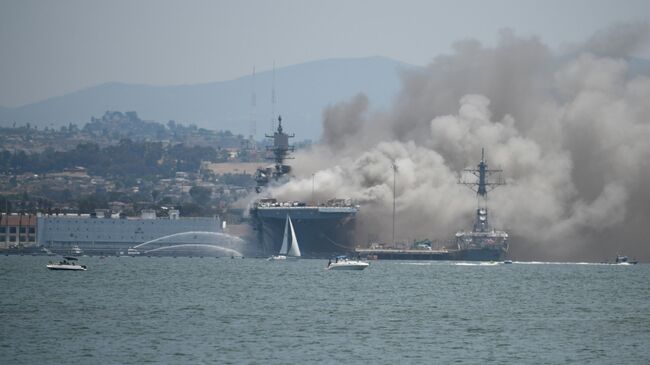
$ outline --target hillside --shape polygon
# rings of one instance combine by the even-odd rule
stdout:
[[[257,126],[257,139],[270,130],[272,110],[271,99],[272,71],[265,71],[255,75],[256,108],[252,107],[253,80],[251,75],[232,80],[192,85],[156,86],[116,83],[107,83],[68,94],[15,108],[0,108],[0,126],[20,125],[28,123],[42,127],[57,127],[71,123],[82,125],[109,110],[135,111],[144,119],[165,123],[170,120],[185,124],[193,123],[202,128],[230,130],[234,133],[249,134],[251,122],[254,114]],[[320,136],[322,110],[328,105],[346,100],[362,91],[368,96],[373,109],[387,109],[400,86],[399,71],[413,66],[389,59],[380,57],[349,59],[333,59],[310,62],[277,69],[275,73],[276,104],[275,111],[282,115],[287,129],[295,133],[298,139],[316,139]]]

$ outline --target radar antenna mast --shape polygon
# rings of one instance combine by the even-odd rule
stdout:
[[[271,152],[272,156],[267,157],[267,159],[274,160],[275,164],[271,167],[263,168],[258,168],[256,172],[255,179],[257,183],[256,190],[258,193],[272,180],[278,180],[291,172],[291,166],[284,164],[285,160],[294,158],[288,155],[295,150],[294,146],[289,144],[289,139],[295,137],[295,134],[288,134],[284,132],[282,125],[282,120],[281,116],[278,116],[278,126],[276,131],[271,135],[265,134],[265,137],[273,140],[273,145],[266,147],[267,152]]]
[[[478,178],[478,181],[471,181],[459,179],[459,184],[468,186],[472,190],[476,192],[477,196],[481,197],[485,200],[487,200],[487,193],[493,190],[500,185],[506,185],[501,176],[503,170],[499,169],[489,169],[484,153],[484,148],[482,148],[482,157],[476,169],[464,169],[463,172],[470,173]],[[496,181],[490,181],[489,179],[491,175],[499,173]]]
[[[463,180],[459,177],[459,184],[466,186],[477,193],[477,214],[474,226],[474,232],[484,232],[489,231],[487,202],[488,192],[493,190],[497,187],[505,184],[501,176],[502,169],[489,169],[486,159],[485,160],[484,148],[482,148],[482,157],[476,169],[465,169],[462,171],[473,175],[478,178],[478,181],[474,180],[474,181]],[[494,174],[498,174],[497,181],[490,181],[489,178]]]
[[[273,156],[267,158],[274,160],[277,170],[281,167],[286,159],[293,159],[293,157],[289,157],[289,152],[293,152],[295,150],[295,146],[289,144],[289,138],[294,138],[295,134],[290,134],[284,133],[282,125],[282,117],[278,115],[278,126],[276,131],[271,135],[265,135],[266,138],[271,138],[274,142],[272,146],[267,146],[267,151],[272,152]]]

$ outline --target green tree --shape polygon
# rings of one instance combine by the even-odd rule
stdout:
[[[181,215],[187,217],[192,217],[203,216],[204,212],[203,208],[199,205],[194,203],[185,203],[181,205],[179,210]]]
[[[210,200],[211,195],[213,191],[209,188],[200,186],[194,186],[190,189],[189,193],[192,198],[196,204],[203,205],[207,204]]]

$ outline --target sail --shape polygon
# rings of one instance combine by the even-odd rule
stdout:
[[[288,218],[291,234],[291,246],[288,253],[289,256],[300,257],[301,253],[299,248],[298,243],[293,225],[290,219],[291,218]]]
[[[284,232],[282,244],[279,254],[282,255],[286,255],[288,251],[288,238],[289,240],[288,234],[289,224],[290,220],[288,215],[287,214],[287,219],[285,223],[285,227]]]

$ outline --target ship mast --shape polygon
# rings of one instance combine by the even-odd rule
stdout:
[[[289,138],[294,138],[296,134],[289,134],[285,133],[281,124],[282,120],[281,116],[278,116],[278,126],[276,131],[271,135],[265,134],[265,137],[273,140],[273,145],[265,147],[267,151],[273,155],[266,158],[274,161],[274,167],[262,168],[257,170],[255,178],[257,185],[256,189],[258,193],[261,192],[262,187],[267,185],[270,181],[272,179],[277,181],[291,171],[291,166],[284,164],[285,160],[294,158],[288,155],[295,150],[294,146],[289,144]]]
[[[292,159],[292,157],[289,157],[289,152],[293,152],[295,148],[293,145],[289,145],[289,138],[294,138],[296,134],[291,134],[291,135],[284,133],[283,128],[281,124],[282,120],[281,116],[278,116],[278,126],[276,130],[273,135],[264,135],[268,138],[273,139],[273,146],[268,146],[266,150],[272,152],[273,156],[267,158],[274,160],[276,169],[279,171],[283,165],[286,159]]]
[[[393,160],[392,166],[393,172],[393,200],[392,221],[392,240],[393,248],[395,245],[395,220],[396,202],[395,204],[396,196],[396,178],[397,166]]]
[[[465,169],[463,172],[470,173],[478,178],[478,180],[472,181],[463,180],[459,179],[459,184],[465,185],[477,193],[477,215],[474,227],[474,231],[487,231],[489,228],[487,212],[487,204],[488,192],[491,191],[500,185],[506,185],[501,176],[502,169],[489,169],[484,153],[484,148],[482,148],[482,157],[476,169]],[[490,181],[490,176],[497,173],[499,174],[496,181]]]

